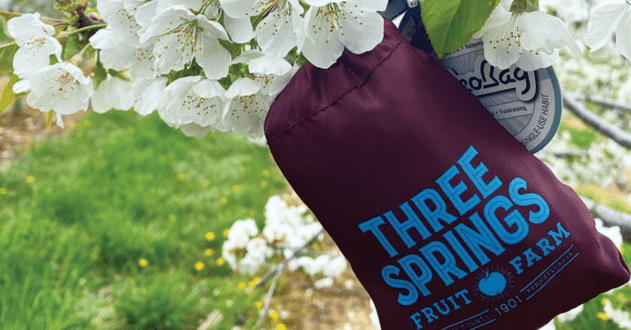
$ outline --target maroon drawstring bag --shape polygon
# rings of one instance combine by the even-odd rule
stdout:
[[[614,244],[596,231],[593,217],[573,190],[559,181],[543,163],[533,156],[499,124],[468,90],[425,53],[412,47],[387,19],[384,40],[373,51],[360,55],[345,52],[335,65],[325,70],[307,64],[302,67],[272,105],[265,122],[265,133],[273,156],[291,186],[314,213],[349,261],[356,275],[375,302],[383,330],[418,329],[490,329],[533,330],[544,325],[557,315],[590,300],[600,293],[624,284],[629,280],[629,271]]]

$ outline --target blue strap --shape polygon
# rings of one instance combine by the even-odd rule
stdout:
[[[379,13],[382,15],[382,16],[391,20],[392,20],[408,10],[408,5],[406,0],[389,0],[388,6],[387,7],[385,11]]]

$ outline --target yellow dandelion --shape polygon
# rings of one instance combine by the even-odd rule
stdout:
[[[263,176],[268,177],[270,174],[269,170],[263,170],[262,173]]]
[[[239,289],[240,289],[242,290],[246,288],[246,283],[242,282],[241,281],[238,285]]]
[[[624,253],[624,247],[621,247],[620,249],[620,253]]]
[[[140,267],[146,267],[148,265],[148,261],[144,258],[141,258],[138,263]]]
[[[607,301],[606,297],[605,299],[604,297],[601,301],[602,304],[605,305]]]
[[[197,262],[194,267],[195,267],[195,270],[199,271],[203,270],[205,265],[201,262]]]
[[[177,175],[177,179],[180,181],[185,181],[187,177],[186,174],[182,173],[181,173]]]
[[[276,330],[286,330],[286,326],[284,324],[280,323],[276,325]]]
[[[278,312],[274,311],[270,311],[269,314],[269,315],[272,320],[276,320],[280,317],[279,316]]]
[[[227,238],[228,236],[229,238],[230,229],[224,229],[223,234],[223,236]]]
[[[0,187],[0,195],[4,195],[8,193],[6,192],[8,192],[6,188],[2,187],[1,189]]]
[[[255,287],[258,283],[260,281],[260,277],[255,277],[253,280],[248,283],[248,286],[251,288]]]
[[[261,180],[260,182],[260,186],[264,188],[265,187],[267,186],[268,182],[265,180]]]
[[[220,202],[223,206],[224,205],[228,202],[228,199],[225,197],[221,197]]]
[[[210,185],[210,180],[206,179],[205,179],[200,182],[200,183],[202,187],[208,187],[206,186]]]
[[[216,264],[219,266],[221,266],[225,264],[225,259],[221,258],[217,258],[219,259],[216,259]]]
[[[255,303],[255,307],[258,309],[262,309],[264,305],[264,303],[263,302],[259,300],[260,301],[256,301]]]
[[[607,314],[603,312],[601,312],[597,314],[597,317],[603,320],[608,320],[609,318]]]
[[[170,214],[172,215],[169,215],[169,220],[172,222],[176,220],[176,216],[174,214]]]
[[[234,192],[238,192],[240,191],[240,187],[239,185],[235,185],[231,187],[231,190]]]
[[[240,173],[244,173],[245,169],[243,166],[239,166],[238,169],[238,170]]]
[[[209,257],[213,255],[214,254],[214,250],[209,248],[207,249],[205,249],[204,252],[205,256]]]
[[[205,237],[206,240],[211,241],[215,239],[215,233],[210,231],[206,233],[204,237]]]
[[[30,175],[26,177],[26,182],[31,183],[33,183],[35,181],[35,177],[31,175]]]

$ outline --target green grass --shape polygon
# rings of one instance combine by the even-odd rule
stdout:
[[[185,137],[182,133],[167,126],[155,115],[145,119],[133,113],[111,112],[104,115],[92,115],[79,122],[72,134],[46,141],[23,153],[23,159],[0,174],[0,320],[0,329],[197,329],[198,321],[219,308],[231,322],[224,322],[215,329],[230,329],[239,315],[245,316],[246,325],[256,323],[256,302],[263,292],[248,294],[237,285],[249,279],[232,273],[228,266],[216,264],[221,254],[222,234],[237,219],[254,218],[262,229],[264,219],[263,208],[269,196],[286,188],[286,183],[276,168],[267,148],[248,143],[246,138],[232,134],[215,134],[200,140]],[[202,261],[206,267],[199,272],[193,265]],[[207,232],[215,233],[216,238],[210,241],[204,238]],[[215,253],[209,257],[204,254],[204,249],[212,249]],[[147,259],[147,267],[140,267],[140,259]]]
[[[597,142],[599,137],[598,133],[596,133],[593,129],[589,128],[581,129],[567,125],[563,120],[559,126],[557,134],[561,134],[562,132],[567,131],[571,134],[571,138],[570,142],[580,148],[580,149],[587,150],[593,142]]]
[[[45,141],[21,152],[22,159],[0,174],[0,329],[105,329],[144,330],[197,329],[199,322],[216,309],[223,313],[225,320],[213,329],[229,330],[242,319],[246,328],[253,328],[259,315],[255,303],[263,298],[264,291],[247,290],[251,278],[233,273],[227,265],[218,263],[224,232],[237,219],[253,218],[263,228],[263,208],[269,196],[286,189],[286,183],[273,163],[268,148],[248,143],[246,138],[232,134],[215,134],[200,140],[192,139],[167,126],[155,115],[143,118],[133,113],[109,112],[104,115],[91,115],[80,121],[72,133]],[[620,329],[611,321],[595,317],[603,311],[602,298],[607,297],[616,307],[631,311],[628,305],[631,288],[625,288],[612,295],[604,294],[586,304],[584,313],[568,324],[557,323],[557,329],[567,330]],[[561,126],[571,131],[573,143],[586,147],[598,137],[573,128]],[[625,243],[624,259],[631,261],[631,245]],[[204,262],[203,270],[194,270],[197,262]],[[206,248],[215,251],[211,257],[204,254]],[[207,240],[204,235],[213,232],[215,239]],[[148,263],[143,267],[139,262],[143,259]]]

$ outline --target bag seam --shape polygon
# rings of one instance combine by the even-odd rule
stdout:
[[[268,143],[292,130],[306,121],[312,118],[325,111],[334,105],[338,101],[354,90],[363,86],[369,81],[371,76],[374,72],[378,68],[398,49],[401,44],[405,39],[401,37],[400,39],[392,51],[379,62],[367,75],[363,82],[353,87],[332,101],[326,106],[310,115],[305,117],[301,120],[295,123],[285,130],[269,139],[268,138]]]

